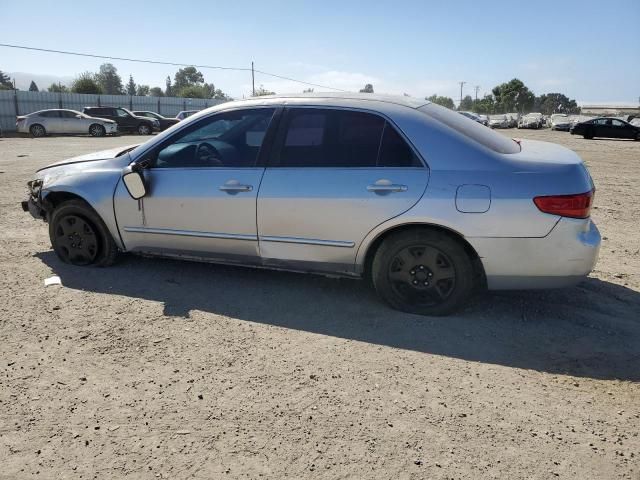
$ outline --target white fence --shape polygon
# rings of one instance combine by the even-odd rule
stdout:
[[[134,96],[122,95],[104,95],[23,91],[4,90],[0,92],[0,129],[4,132],[15,132],[16,116],[26,114],[45,109],[69,109],[81,111],[86,106],[108,106],[123,107],[132,110],[140,110],[153,111],[168,117],[173,117],[183,110],[200,110],[221,103],[222,100],[167,97]]]

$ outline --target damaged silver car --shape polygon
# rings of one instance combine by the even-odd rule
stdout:
[[[573,285],[591,272],[598,255],[600,235],[589,215],[595,189],[584,163],[574,152],[558,145],[530,140],[514,141],[448,109],[417,99],[352,94],[268,97],[225,103],[200,112],[138,146],[114,149],[59,162],[39,170],[29,185],[29,195],[21,207],[48,224],[52,247],[62,261],[79,266],[108,266],[121,252],[128,252],[370,279],[381,298],[397,309],[417,314],[444,315],[460,307],[478,288],[501,289],[546,288]]]

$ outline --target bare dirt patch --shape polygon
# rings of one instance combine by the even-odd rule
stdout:
[[[128,256],[109,270],[74,268],[61,264],[51,252],[46,227],[19,210],[26,183],[38,167],[70,156],[138,141],[137,137],[91,138],[0,139],[0,478],[325,478],[481,478],[542,479],[639,478],[640,438],[640,142],[575,138],[564,132],[510,130],[506,135],[555,141],[576,150],[587,162],[597,187],[594,218],[604,237],[600,260],[590,278],[575,288],[549,292],[516,292],[486,295],[457,316],[441,319],[422,318],[391,311],[361,282]],[[63,287],[43,287],[43,278],[60,274]]]

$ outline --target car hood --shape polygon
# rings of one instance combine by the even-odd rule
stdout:
[[[127,146],[122,146],[74,157],[50,164],[38,170],[39,171],[62,166],[67,165],[84,164],[82,163],[102,161],[112,159],[121,159],[118,155],[131,150],[140,144],[134,144]]]

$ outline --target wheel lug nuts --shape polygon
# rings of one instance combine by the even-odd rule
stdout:
[[[413,280],[413,282],[411,282],[415,285],[418,285],[418,281],[417,280]]]
[[[431,273],[429,273],[428,276],[431,277],[434,275]]]
[[[424,283],[425,286],[428,286],[429,284],[426,280]]]
[[[411,270],[410,273],[411,275],[415,275],[415,270]]]
[[[420,270],[424,270],[425,267],[421,265],[419,267]]]

